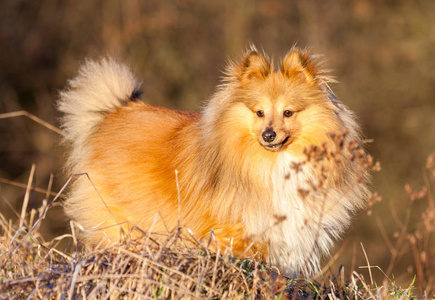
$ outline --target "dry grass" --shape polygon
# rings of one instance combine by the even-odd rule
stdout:
[[[38,232],[36,226],[30,234],[26,231],[30,224],[17,230],[9,221],[1,217],[0,298],[19,299],[39,298],[44,299],[150,299],[243,299],[247,298],[264,299],[409,299],[414,292],[412,284],[406,289],[401,289],[395,286],[394,282],[387,283],[382,287],[376,287],[365,280],[362,275],[354,271],[349,278],[345,278],[344,267],[335,275],[325,276],[319,281],[300,279],[288,279],[278,274],[276,270],[255,259],[239,259],[226,254],[212,252],[191,237],[182,234],[184,229],[179,228],[167,236],[165,242],[156,242],[162,240],[161,235],[155,240],[153,234],[145,234],[142,239],[134,240],[125,239],[123,243],[106,248],[85,250],[81,246],[74,233],[61,236],[49,242],[45,242]],[[56,249],[57,244],[64,239],[70,240],[70,251],[61,251]],[[39,209],[40,216],[44,215],[44,209]]]
[[[140,298],[169,299],[189,298],[200,299],[243,299],[247,298],[264,299],[350,299],[389,298],[391,293],[400,294],[396,299],[407,299],[412,290],[374,288],[368,284],[360,274],[354,272],[350,278],[344,278],[344,272],[342,268],[337,276],[324,277],[322,282],[318,282],[301,279],[288,279],[280,275],[273,269],[254,259],[240,259],[224,254],[211,252],[193,239],[183,237],[181,228],[168,235],[166,241],[160,243],[153,239],[153,235],[145,235],[143,239],[135,240],[126,239],[124,243],[107,248],[88,250],[81,250],[74,235],[63,235],[46,244],[37,232],[27,235],[25,229],[14,231],[9,222],[2,218],[2,225],[0,272],[0,298],[21,299],[35,298],[48,299],[108,299],[135,299]],[[56,250],[56,244],[63,239],[70,239],[73,252]]]

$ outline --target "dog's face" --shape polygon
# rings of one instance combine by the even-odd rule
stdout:
[[[253,131],[256,135],[259,144],[269,151],[279,151],[291,144],[293,140],[297,137],[297,133],[300,129],[300,124],[297,120],[297,114],[301,111],[284,99],[279,99],[274,101],[271,99],[265,99],[252,106],[251,110],[254,115]],[[284,96],[279,97],[284,98]]]
[[[316,70],[309,63],[308,58],[303,58],[301,52],[291,52],[286,56],[278,70],[274,70],[272,64],[254,52],[247,55],[237,69],[236,77],[238,81],[238,86],[235,99],[237,103],[242,104],[246,109],[246,122],[250,124],[251,133],[265,150],[275,152],[291,150],[294,143],[298,149],[310,146],[308,143],[324,139],[327,130],[332,130],[331,121],[335,121],[332,105],[316,79]],[[323,126],[326,130],[317,130]]]

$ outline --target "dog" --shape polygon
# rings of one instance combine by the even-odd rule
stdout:
[[[87,245],[119,242],[121,230],[137,237],[133,227],[160,232],[183,225],[199,239],[209,239],[211,231],[220,248],[230,247],[233,255],[248,256],[260,251],[270,263],[289,276],[310,276],[320,271],[320,262],[349,225],[355,212],[366,205],[368,172],[360,166],[365,154],[360,129],[353,114],[333,93],[329,84],[334,81],[322,67],[318,57],[300,49],[292,48],[277,67],[265,54],[251,47],[239,61],[230,63],[217,90],[200,112],[187,112],[152,106],[141,101],[140,83],[127,66],[113,58],[105,58],[98,61],[88,60],[82,65],[77,75],[60,94],[58,108],[63,114],[61,122],[65,142],[69,148],[66,166],[68,174],[87,173],[76,178],[64,204],[67,216],[84,228],[83,239]]]

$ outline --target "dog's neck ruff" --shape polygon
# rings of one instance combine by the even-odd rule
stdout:
[[[246,220],[253,234],[263,234],[263,238],[268,245],[268,257],[271,264],[277,266],[286,274],[292,276],[298,276],[301,272],[307,276],[320,272],[320,260],[321,256],[328,253],[335,239],[339,237],[343,227],[343,223],[349,223],[349,211],[340,202],[336,203],[337,208],[333,211],[328,211],[329,207],[326,202],[337,201],[343,196],[338,190],[323,188],[318,190],[315,186],[320,186],[319,177],[313,167],[308,163],[294,157],[286,152],[281,152],[276,165],[270,173],[270,186],[272,194],[273,210],[267,213],[260,212],[257,220]]]

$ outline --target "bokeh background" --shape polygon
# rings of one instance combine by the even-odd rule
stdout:
[[[331,268],[335,273],[341,263],[348,274],[353,268],[369,277],[367,270],[358,268],[367,265],[361,245],[365,248],[370,263],[394,275],[397,283],[409,284],[417,270],[411,244],[403,242],[393,267],[389,267],[392,254],[388,241],[394,246],[409,209],[408,195],[404,190],[405,183],[417,190],[425,183],[424,168],[427,156],[435,150],[435,0],[400,1],[352,0],[320,1],[305,0],[295,1],[263,0],[250,1],[138,0],[62,1],[44,0],[22,1],[2,1],[0,15],[0,113],[25,110],[56,126],[59,115],[55,108],[55,100],[68,79],[74,76],[84,58],[114,55],[129,63],[143,83],[145,102],[180,109],[197,110],[214,91],[229,59],[237,59],[252,42],[278,61],[295,44],[302,48],[309,47],[313,53],[323,54],[326,66],[340,83],[332,85],[336,93],[358,116],[367,139],[373,140],[366,148],[382,165],[382,171],[374,175],[373,188],[384,199],[371,208],[371,216],[364,212],[358,215],[344,243],[336,249],[341,253]],[[58,191],[68,179],[61,173],[64,153],[57,134],[25,117],[0,119],[0,210],[5,216],[16,220],[22,205],[25,189],[3,182],[7,180],[27,184],[32,163],[36,165],[34,187],[47,188],[50,174],[54,174],[53,190]],[[435,273],[433,235],[421,237],[421,216],[429,203],[426,197],[413,203],[410,226],[405,231],[420,239],[427,257],[424,272]],[[59,205],[50,210],[41,227],[46,239],[70,231],[68,223]],[[32,191],[29,208],[40,206],[45,194]],[[380,282],[386,277],[379,270],[373,269],[373,276]],[[434,282],[427,275],[420,286],[430,286]]]

